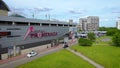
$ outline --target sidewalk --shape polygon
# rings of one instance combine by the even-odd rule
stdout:
[[[26,57],[26,54],[22,54],[22,55],[17,56],[6,59],[2,60],[0,60],[0,65],[13,61]],[[62,47],[61,43],[60,45],[52,47],[46,48],[47,49],[37,51],[38,54],[48,51],[55,48],[62,48]]]
[[[68,44],[70,46],[76,44],[77,44],[77,39],[72,39],[74,40],[70,40]]]

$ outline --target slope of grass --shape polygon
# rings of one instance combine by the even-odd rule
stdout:
[[[17,67],[18,68],[95,68],[95,67],[82,59],[78,56],[77,56],[66,50],[62,50],[55,53],[51,54],[50,54],[46,56],[39,58],[30,62]]]
[[[80,52],[85,55],[87,56],[96,62],[104,66],[106,67],[104,68],[120,68],[120,47],[110,46],[108,45],[107,47],[106,45],[104,46],[99,45],[87,46],[81,46],[75,45],[77,46],[72,46],[71,48],[78,51],[79,52]]]
[[[107,68],[120,68],[120,47],[110,46],[112,44],[112,40],[110,39],[113,38],[109,36],[105,36],[103,37],[97,38],[95,42],[94,42],[92,46],[87,47],[76,45],[77,46],[72,46],[71,48],[78,51],[79,52],[80,52],[85,55],[87,56],[98,63],[106,67]]]
[[[105,36],[97,38],[96,37],[96,41],[92,44],[95,45],[112,45],[112,39],[111,41],[112,37],[110,36]]]

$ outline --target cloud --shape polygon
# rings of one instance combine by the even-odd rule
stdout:
[[[71,10],[70,9],[69,13],[74,14],[82,14],[82,12]]]
[[[19,14],[25,16],[26,16],[26,13],[24,11],[26,10],[23,8],[18,8],[12,7],[10,13],[9,11],[9,15],[14,14]]]
[[[110,19],[105,18],[107,19],[100,19],[100,22],[104,22],[102,21],[106,22],[115,21],[120,20],[118,18],[114,19],[110,18]]]
[[[111,12],[114,13],[120,13],[120,11],[113,11],[115,12]]]
[[[36,7],[38,8],[33,8],[37,11],[46,12],[53,10],[54,9],[48,8],[45,7],[45,8]]]
[[[23,15],[21,16],[26,16],[28,15],[23,12],[9,12],[9,15],[16,14]]]
[[[109,21],[109,19],[100,19],[100,21]]]
[[[26,9],[22,8],[17,8],[13,7],[12,6],[11,11],[24,11]]]
[[[25,9],[23,8],[18,8],[12,7],[10,13],[16,13],[21,14],[22,13],[23,14]]]
[[[120,13],[120,8],[118,7],[111,7],[113,8],[109,8],[112,12],[113,13]]]

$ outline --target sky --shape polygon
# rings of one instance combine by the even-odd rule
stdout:
[[[82,18],[84,18],[90,16],[98,16],[100,20],[99,24],[101,28],[102,27],[116,27],[116,20],[117,22],[119,15],[120,17],[120,0],[3,0],[9,7],[11,11],[10,13],[12,14],[13,13],[18,13],[28,18],[45,19],[57,20],[64,21],[69,21],[69,19],[73,19],[73,21],[79,23],[79,19]]]

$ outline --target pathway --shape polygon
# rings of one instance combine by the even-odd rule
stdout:
[[[76,55],[80,56],[80,57],[89,62],[89,63],[93,65],[97,68],[105,68],[99,64],[88,58],[82,54],[78,52],[76,52],[73,50],[69,48],[66,48],[67,50],[75,54]]]

